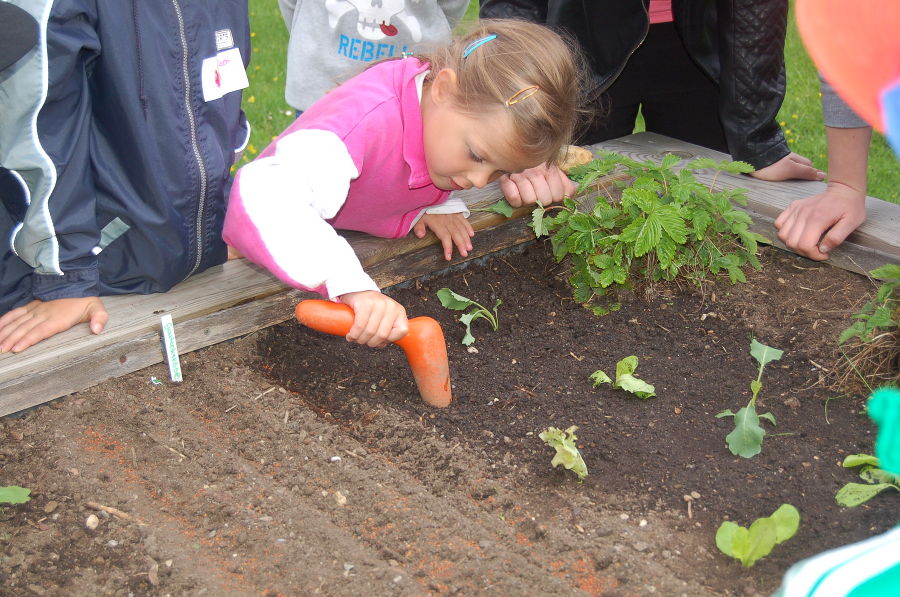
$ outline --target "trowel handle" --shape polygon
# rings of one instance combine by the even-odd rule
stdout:
[[[314,330],[338,336],[346,336],[351,329],[355,316],[353,310],[347,305],[319,299],[310,299],[299,302],[295,309],[295,316],[300,323]]]
[[[395,342],[404,352],[409,363],[421,396],[430,406],[447,407],[452,401],[449,368],[445,339],[439,323],[430,317],[421,316],[408,320],[409,328],[408,334]],[[354,312],[349,306],[320,299],[310,299],[299,302],[294,310],[298,321],[311,329],[338,336],[346,336],[352,326],[354,319]]]

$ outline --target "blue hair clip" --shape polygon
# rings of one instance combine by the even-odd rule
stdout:
[[[463,53],[463,57],[467,58],[470,53],[482,45],[488,42],[497,38],[497,34],[492,34],[485,37],[479,39],[471,43],[464,49]]]

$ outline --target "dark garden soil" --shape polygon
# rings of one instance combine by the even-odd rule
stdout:
[[[169,384],[163,366],[151,367],[0,423],[0,484],[31,487],[34,500],[0,512],[0,595],[581,595],[769,595],[792,562],[885,531],[897,521],[900,495],[884,494],[853,510],[834,503],[834,492],[857,476],[839,465],[845,454],[872,452],[874,431],[859,396],[839,396],[823,388],[823,372],[835,364],[835,338],[875,287],[864,278],[767,248],[762,251],[763,272],[748,272],[748,284],[714,283],[703,289],[663,287],[652,301],[625,295],[622,310],[600,318],[572,302],[562,267],[552,262],[543,244],[389,291],[412,315],[429,315],[441,322],[447,338],[455,402],[445,411],[423,405],[400,349],[370,350],[288,323],[184,357],[185,383]],[[720,554],[714,544],[715,529],[726,518],[745,525],[789,502],[801,511],[800,531],[750,570]],[[786,352],[764,370],[758,410],[776,415],[760,455],[748,460],[732,456],[723,440],[733,425],[715,414],[746,405],[758,366],[748,352],[753,338]],[[460,345],[464,329],[434,296],[443,286],[490,306],[499,298],[500,331],[476,322],[474,350]],[[543,428],[576,426],[589,477],[580,485],[571,472],[549,467],[554,452],[536,436]],[[631,354],[641,359],[636,375],[654,385],[658,397],[643,401],[607,385],[594,389],[588,376],[599,368],[612,375],[618,360]],[[91,514],[98,516],[95,530],[85,525]]]

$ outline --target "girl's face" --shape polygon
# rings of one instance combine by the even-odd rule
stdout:
[[[518,154],[509,141],[512,137],[512,123],[510,114],[504,109],[496,109],[485,114],[471,115],[460,110],[452,101],[456,83],[455,73],[449,69],[441,70],[428,87],[423,90],[422,110],[425,157],[431,179],[435,186],[444,190],[459,190],[474,187],[481,188],[504,174],[521,171],[535,165]]]

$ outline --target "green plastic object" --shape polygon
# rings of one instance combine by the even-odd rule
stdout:
[[[868,412],[870,417],[879,427],[875,445],[875,453],[881,469],[896,475],[900,474],[900,388],[880,388],[873,393],[868,402]]]

